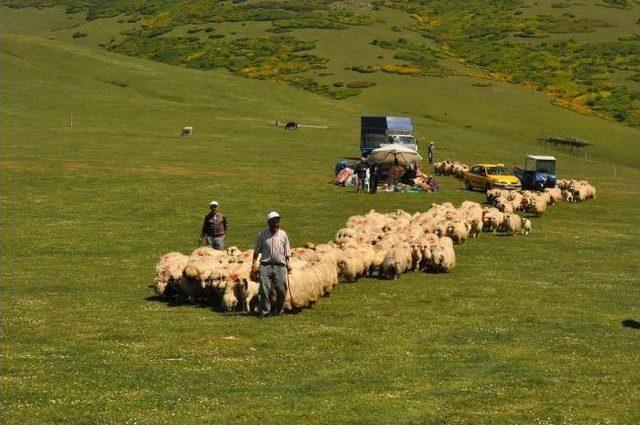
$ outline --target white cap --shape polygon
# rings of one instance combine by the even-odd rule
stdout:
[[[218,202],[214,200],[215,201],[211,201],[210,206],[218,206],[219,204]]]
[[[280,218],[280,216],[277,212],[273,211],[267,215],[267,220],[270,220],[276,218]]]

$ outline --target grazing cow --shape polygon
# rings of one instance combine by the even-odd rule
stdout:
[[[181,136],[192,136],[193,131],[193,127],[189,127],[191,126],[187,127],[183,127],[183,128],[181,132]]]
[[[296,121],[287,121],[285,125],[285,130],[297,130],[298,128],[298,122]]]

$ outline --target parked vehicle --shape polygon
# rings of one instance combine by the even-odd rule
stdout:
[[[485,163],[472,166],[468,172],[464,174],[464,182],[466,190],[471,190],[475,188],[480,188],[486,190],[494,188],[508,189],[508,190],[521,188],[520,180],[516,176],[512,174],[510,170],[502,164],[489,164]]]
[[[524,189],[541,191],[547,188],[551,188],[555,187],[557,179],[556,174],[556,158],[552,156],[530,155],[526,155],[524,168],[514,167],[514,174],[519,178]]]
[[[361,116],[361,130],[360,147],[362,155],[367,157],[374,150],[388,144],[398,144],[416,151],[418,147],[416,138],[412,135],[413,129],[412,123],[410,117],[377,116]]]

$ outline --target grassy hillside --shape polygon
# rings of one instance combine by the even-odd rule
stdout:
[[[638,331],[621,326],[622,320],[640,318],[638,287],[639,222],[637,129],[551,105],[547,95],[502,82],[479,88],[475,77],[412,77],[378,72],[355,77],[380,83],[340,102],[278,82],[241,78],[221,69],[200,71],[125,56],[97,46],[130,24],[117,16],[85,23],[82,14],[67,16],[62,9],[0,9],[2,233],[2,309],[1,414],[3,423],[86,422],[123,423],[302,423],[638,423]],[[527,152],[556,154],[561,176],[587,178],[599,189],[597,201],[554,207],[535,223],[532,237],[483,237],[456,248],[459,264],[450,275],[409,274],[394,282],[369,279],[340,286],[314,309],[265,321],[188,305],[170,306],[158,301],[149,287],[158,256],[169,251],[191,252],[210,199],[217,198],[232,224],[228,244],[249,247],[268,210],[279,209],[294,244],[328,240],[348,216],[373,209],[427,210],[432,202],[482,200],[483,194],[465,192],[458,181],[442,178],[443,190],[434,195],[380,193],[361,196],[328,183],[336,158],[355,155],[360,114],[411,114],[421,141],[437,140],[441,155],[470,162],[490,159],[519,164]],[[302,29],[295,37],[316,42],[315,55],[335,58],[335,75],[313,77],[347,81],[344,65],[361,60],[343,53],[371,37],[349,39],[336,30]],[[535,138],[542,133],[574,135],[593,142],[587,158],[537,146]],[[286,132],[272,125],[276,118],[329,127]],[[62,29],[68,22],[96,28],[85,37],[71,38],[80,28]],[[386,9],[388,27],[406,24],[401,13]],[[194,125],[196,134],[190,139],[177,137],[183,125]],[[366,44],[362,58],[377,59],[377,47]],[[457,62],[445,57],[441,65],[455,69]]]
[[[65,0],[3,0],[0,4],[15,7],[61,5],[69,15],[68,30],[58,26],[57,35],[133,56],[196,69],[224,68],[244,77],[281,81],[327,97],[342,99],[357,95],[372,82],[352,79],[378,73],[424,76],[470,75],[478,78],[516,83],[550,95],[554,103],[585,114],[594,114],[635,127],[640,126],[640,48],[638,32],[640,8],[637,0],[562,2],[520,0],[480,1],[423,0],[323,1],[287,0],[217,2],[137,0],[117,2]],[[332,43],[338,39],[348,40],[349,52],[358,51],[357,62],[339,66],[345,56]],[[345,81],[325,77],[344,74],[343,69],[352,71]],[[329,38],[330,50],[318,48],[317,42]],[[76,21],[79,15],[86,18],[86,23]],[[302,41],[310,32],[315,37]],[[377,50],[375,57],[367,53]]]

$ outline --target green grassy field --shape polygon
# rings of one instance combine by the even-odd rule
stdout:
[[[60,9],[0,9],[2,258],[1,423],[571,423],[634,424],[640,422],[640,333],[621,324],[626,319],[640,320],[638,283],[639,230],[640,130],[551,105],[548,95],[505,83],[476,88],[472,77],[412,77],[378,73],[353,76],[380,83],[351,99],[336,101],[276,82],[245,79],[222,70],[200,71],[156,63],[105,51],[96,45],[127,26],[115,17],[84,24],[81,15],[69,17]],[[231,224],[228,244],[248,249],[269,210],[278,209],[294,245],[329,240],[349,215],[375,210],[427,210],[432,202],[482,200],[483,193],[463,191],[460,181],[443,177],[440,193],[359,195],[330,185],[332,166],[338,158],[357,155],[359,116],[365,114],[411,114],[420,140],[436,140],[442,156],[469,162],[488,160],[519,164],[527,153],[551,153],[558,158],[560,177],[588,178],[598,189],[598,199],[583,204],[555,206],[535,223],[531,237],[483,236],[456,248],[458,266],[447,275],[408,274],[394,282],[369,279],[340,286],[312,310],[262,321],[239,314],[227,315],[192,305],[170,306],[157,300],[152,289],[153,266],[161,254],[176,250],[187,254],[194,248],[209,200],[218,199]],[[350,45],[370,38],[342,37],[346,33],[304,29],[298,34],[317,40],[317,55],[330,55],[332,43],[341,48],[329,64],[336,75],[322,78],[347,80],[343,65],[360,62],[346,54]],[[534,141],[539,134],[573,135],[593,142],[586,158],[543,147]],[[286,132],[272,125],[277,118],[329,127]],[[94,26],[85,38],[72,39],[73,29],[62,29],[70,22]],[[180,138],[177,134],[184,125],[195,126],[194,138]],[[385,28],[391,28],[396,11],[386,10]],[[372,61],[378,51],[372,46],[363,54]]]

